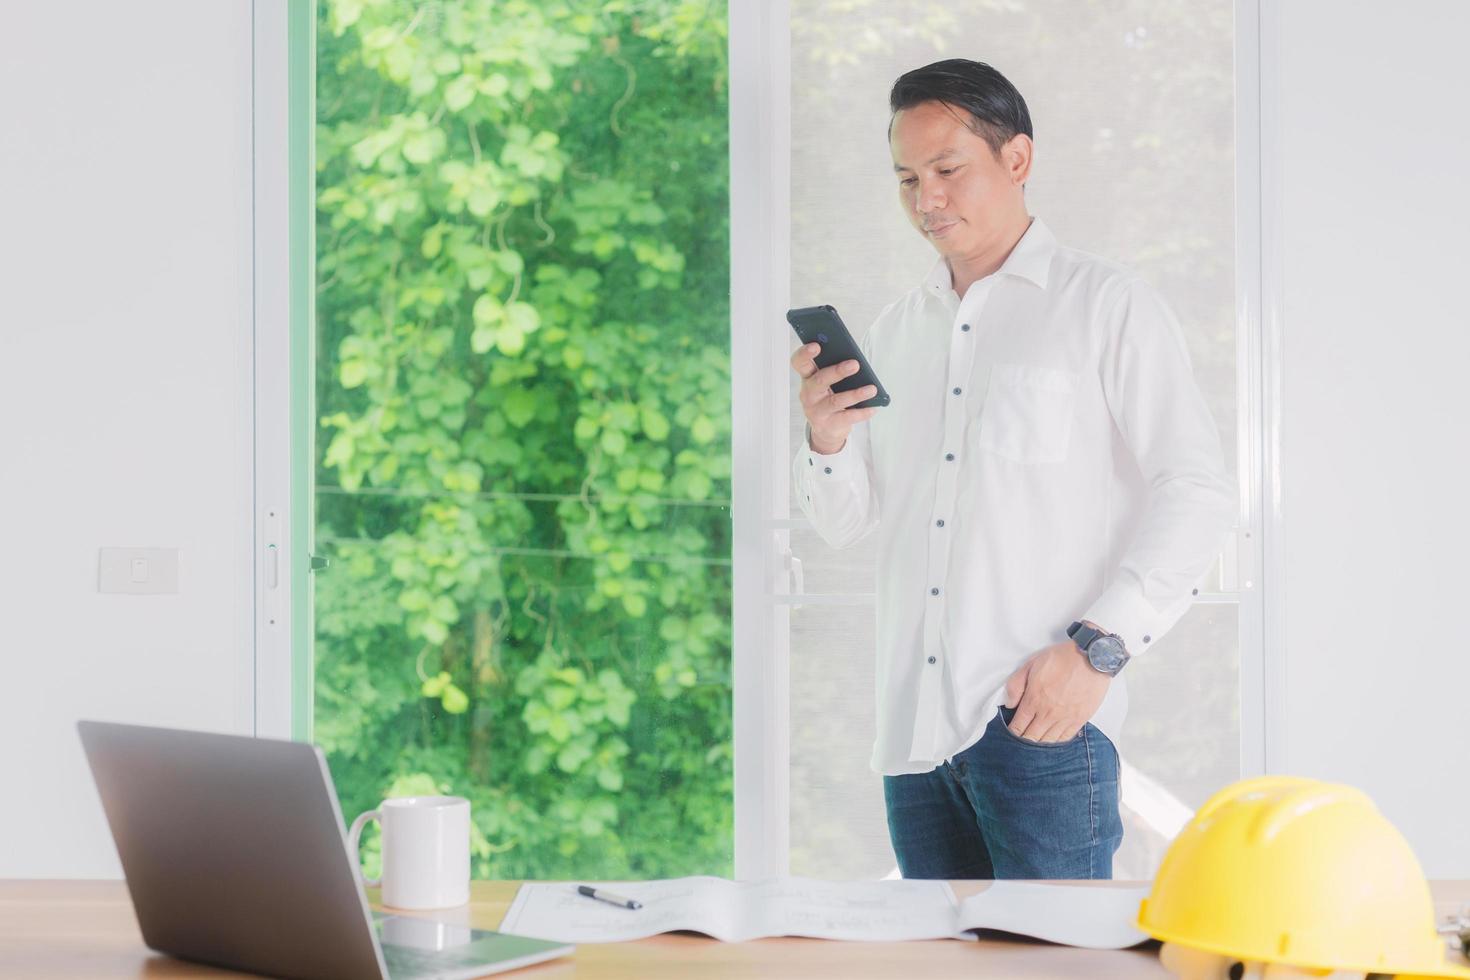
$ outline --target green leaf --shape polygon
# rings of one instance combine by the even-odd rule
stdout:
[[[713,484],[709,477],[701,472],[692,472],[687,474],[684,481],[688,498],[696,500],[704,500],[709,498],[713,490]]]
[[[450,82],[445,86],[444,97],[446,107],[452,112],[459,112],[468,106],[473,100],[478,87],[477,80],[471,75],[461,75]]]
[[[496,261],[502,272],[509,276],[516,276],[521,275],[524,269],[524,261],[520,253],[512,250],[507,250],[496,253]]]
[[[557,767],[567,773],[574,773],[578,771],[583,763],[592,756],[592,748],[582,739],[569,744],[557,754]]]
[[[518,428],[523,428],[529,424],[535,416],[536,404],[536,396],[529,390],[525,388],[515,388],[506,393],[501,403],[501,408],[512,425]]]
[[[670,433],[670,423],[666,416],[654,408],[644,407],[641,411],[641,419],[643,431],[648,438],[655,441],[664,441]]]
[[[496,332],[496,346],[502,353],[513,357],[522,353],[525,347],[525,334],[511,327],[504,327]]]
[[[347,466],[351,463],[354,453],[354,439],[351,433],[344,431],[340,431],[333,438],[328,447],[323,459],[323,466],[327,468],[342,468]]]
[[[445,139],[442,130],[433,129],[425,132],[412,135],[405,140],[402,147],[402,153],[405,159],[412,163],[422,165],[428,163],[444,149]]]
[[[399,605],[404,609],[411,612],[426,610],[430,603],[430,596],[426,590],[419,588],[411,588],[400,593],[398,600]]]
[[[462,714],[467,710],[469,703],[468,697],[462,689],[451,683],[445,689],[441,701],[445,711],[451,714]]]
[[[476,326],[489,328],[498,326],[505,317],[505,306],[495,297],[487,293],[479,296],[472,307],[472,318]]]
[[[486,327],[476,327],[471,336],[471,350],[477,354],[485,354],[493,347],[497,336],[497,331]]]
[[[533,305],[520,301],[516,301],[511,303],[505,308],[509,324],[522,334],[527,334],[533,332],[540,326],[541,321],[540,314]]]
[[[627,443],[626,437],[620,432],[616,430],[607,430],[601,436],[601,447],[606,454],[614,458],[621,456],[626,449]]]

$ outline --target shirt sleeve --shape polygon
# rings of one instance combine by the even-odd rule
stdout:
[[[1212,565],[1222,537],[1236,519],[1236,498],[1227,479],[1218,429],[1193,375],[1182,329],[1162,297],[1142,279],[1126,282],[1110,313],[1100,369],[1103,388],[1111,416],[1149,486],[1149,501],[1145,514],[1106,587],[1082,617],[1121,637],[1129,653],[1136,656],[1154,645],[1188,610],[1201,580]]]
[[[805,436],[793,462],[793,480],[799,508],[827,544],[839,549],[853,545],[864,538],[879,524],[879,505],[876,493],[868,422],[861,422],[853,426],[842,449],[831,455],[818,454],[811,449],[809,425],[805,427]],[[872,359],[870,344],[874,331],[870,329],[860,344],[865,358]]]

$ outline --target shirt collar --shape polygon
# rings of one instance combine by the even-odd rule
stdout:
[[[1031,223],[996,273],[1019,276],[1044,289],[1048,282],[1051,260],[1057,246],[1055,237],[1039,217],[1033,217]],[[924,281],[927,293],[943,296],[953,291],[953,278],[946,259],[940,256]]]

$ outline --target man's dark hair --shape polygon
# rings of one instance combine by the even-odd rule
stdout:
[[[935,101],[970,114],[969,128],[986,142],[997,157],[1004,145],[1019,132],[1033,138],[1031,121],[1025,101],[1015,86],[998,71],[987,64],[964,59],[947,59],[907,72],[896,80],[890,94],[890,107],[893,114],[926,102]]]

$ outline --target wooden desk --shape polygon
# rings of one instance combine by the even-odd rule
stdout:
[[[506,975],[541,980],[556,978],[762,978],[798,977],[805,980],[895,977],[910,980],[987,977],[1144,978],[1165,976],[1154,948],[1101,952],[1020,941],[986,939],[978,943],[944,940],[904,943],[847,943],[789,937],[730,945],[700,936],[676,933],[628,943],[581,945],[573,956]],[[242,974],[190,964],[154,953],[143,945],[123,881],[0,881],[0,977],[30,980],[119,977],[228,977]],[[486,881],[474,883],[468,917],[474,926],[493,929],[501,922],[519,883]],[[1433,883],[1437,914],[1448,914],[1470,900],[1470,881]],[[961,898],[987,887],[984,882],[956,882],[953,887]]]

